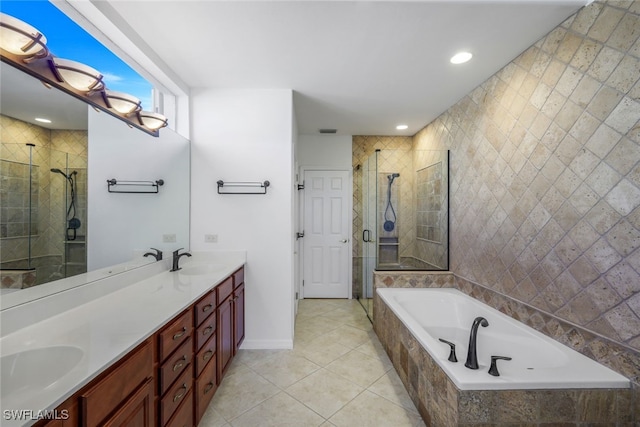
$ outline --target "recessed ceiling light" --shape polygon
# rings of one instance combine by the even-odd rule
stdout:
[[[408,125],[400,124],[402,125],[397,125],[396,128],[398,130],[404,130],[408,129]]]
[[[464,63],[468,61],[472,58],[472,54],[468,52],[460,52],[456,54],[450,59],[450,63],[456,64],[460,64]]]
[[[35,118],[36,121],[43,123],[52,123],[51,120],[43,118]]]

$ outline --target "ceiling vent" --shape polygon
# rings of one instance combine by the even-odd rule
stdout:
[[[319,133],[322,134],[336,134],[337,130],[335,129],[319,129]]]

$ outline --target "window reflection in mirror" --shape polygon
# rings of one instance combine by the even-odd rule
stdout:
[[[84,103],[54,89],[47,89],[37,80],[4,63],[0,63],[2,78],[0,89],[0,131],[2,138],[0,153],[0,253],[2,310],[46,295],[102,278],[99,273],[103,269],[110,274],[156,261],[151,257],[143,258],[142,254],[152,246],[167,252],[182,247],[188,248],[189,198],[189,141],[166,128],[157,139],[127,125],[109,115],[95,112]],[[163,178],[166,183],[157,195],[110,195],[105,181],[110,178],[140,180]],[[177,241],[169,243],[162,241],[165,234],[175,235]],[[35,122],[36,117],[50,119],[51,123]],[[127,268],[106,268],[119,263]]]

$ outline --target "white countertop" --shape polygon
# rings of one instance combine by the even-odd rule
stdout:
[[[87,287],[106,286],[101,280],[56,295],[49,302],[46,298],[11,309],[11,315],[2,317],[4,334],[8,322],[17,323],[22,315],[27,326],[21,328],[11,325],[11,332],[0,337],[0,356],[6,356],[23,351],[55,346],[72,346],[82,350],[83,355],[79,363],[64,376],[44,389],[32,390],[8,390],[0,385],[1,396],[0,405],[2,426],[32,425],[36,420],[10,420],[7,411],[30,410],[35,416],[40,411],[53,409],[115,362],[150,336],[169,320],[185,309],[214,286],[220,283],[245,263],[247,255],[243,252],[215,253],[194,253],[191,258],[182,257],[181,265],[184,269],[199,264],[215,263],[219,268],[210,274],[188,275],[181,272],[157,271],[163,265],[148,268],[152,275],[122,288],[85,302]],[[39,307],[55,304],[72,307],[31,324],[27,318],[32,316]],[[46,368],[56,372],[57,367],[53,365]],[[125,280],[125,272],[119,280]]]

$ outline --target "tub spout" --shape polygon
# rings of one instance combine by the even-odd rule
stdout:
[[[470,337],[469,342],[467,358],[465,366],[470,369],[479,369],[477,358],[477,334],[479,326],[487,327],[489,324],[487,320],[483,317],[477,317],[473,322],[470,333]]]

